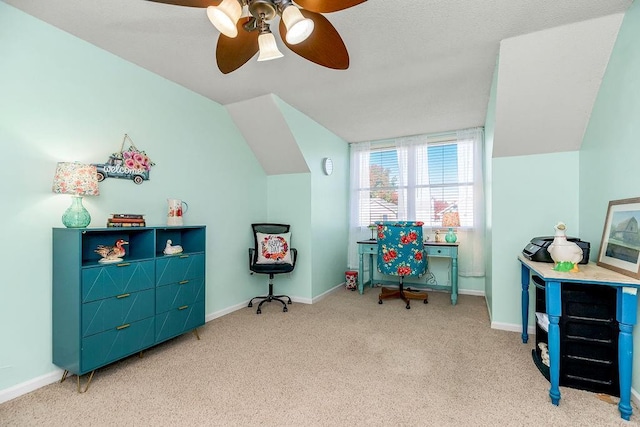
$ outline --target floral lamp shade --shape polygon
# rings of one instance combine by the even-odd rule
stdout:
[[[72,204],[65,212],[62,217],[62,221],[65,226],[69,228],[83,228],[89,225],[91,218],[89,213],[82,204],[82,196],[88,195],[93,196],[99,195],[99,189],[97,175],[97,170],[95,166],[74,162],[59,162],[57,165],[52,187],[54,193],[73,195]]]
[[[444,212],[442,220],[442,227],[448,227],[448,231],[445,237],[446,242],[451,243],[456,243],[457,237],[453,229],[455,227],[460,227],[460,219],[459,214],[456,210],[455,212]]]

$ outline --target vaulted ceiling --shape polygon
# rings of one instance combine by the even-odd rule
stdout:
[[[484,125],[490,90],[501,41],[519,36],[626,11],[633,0],[547,0],[525,1],[501,0],[371,0],[346,10],[325,14],[341,35],[350,54],[349,70],[338,71],[321,67],[294,54],[278,40],[284,58],[259,63],[253,59],[236,71],[225,75],[218,70],[215,60],[215,49],[219,32],[209,23],[204,9],[168,5],[142,0],[2,0],[29,14],[125,59],[224,105],[236,104],[272,93],[349,142],[384,139],[391,137],[445,131]],[[511,75],[509,85],[515,84],[518,76]],[[515,64],[520,67],[527,66],[523,58]],[[525,95],[530,91],[519,89]]]

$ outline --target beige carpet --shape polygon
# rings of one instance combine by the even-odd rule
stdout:
[[[532,344],[522,345],[519,333],[490,330],[484,298],[462,295],[454,308],[448,294],[431,292],[428,306],[414,300],[409,311],[399,299],[377,305],[377,289],[367,289],[364,296],[340,288],[315,305],[292,304],[288,313],[282,313],[279,303],[267,305],[259,316],[249,307],[210,322],[200,330],[200,342],[190,333],[146,351],[142,359],[135,356],[98,370],[87,394],[75,393],[75,376],[0,405],[0,426],[54,425],[59,426],[93,425],[314,426],[639,426],[638,408],[634,406],[631,422],[622,421],[616,405],[603,401],[595,394],[563,387],[560,407],[549,403],[548,384],[531,361]]]

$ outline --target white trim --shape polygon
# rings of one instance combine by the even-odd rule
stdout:
[[[41,376],[37,377],[3,390],[0,390],[0,404],[1,404],[31,392],[40,388],[56,382],[60,380],[62,376],[63,370],[59,369],[55,369],[55,370]]]

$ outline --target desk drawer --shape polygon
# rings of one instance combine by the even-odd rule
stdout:
[[[359,253],[362,254],[377,254],[377,244],[360,244],[358,245]]]
[[[427,255],[433,257],[447,257],[454,258],[457,252],[457,247],[453,246],[432,246],[426,245],[425,250],[427,251]]]

